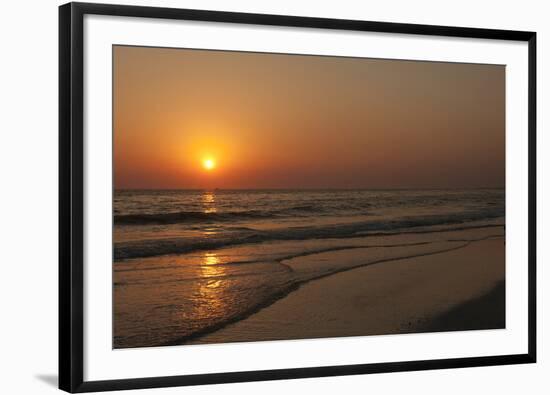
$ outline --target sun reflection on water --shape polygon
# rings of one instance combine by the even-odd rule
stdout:
[[[202,234],[205,236],[210,236],[218,234],[218,231],[216,227],[209,227],[202,230]]]
[[[222,284],[222,280],[217,277],[221,277],[225,273],[225,269],[221,263],[219,258],[216,253],[206,252],[203,257],[203,262],[201,266],[201,277],[207,281],[205,287],[209,289],[217,288]]]
[[[201,197],[202,209],[203,213],[208,214],[212,214],[217,213],[216,200],[214,191],[205,191]],[[202,230],[203,235],[207,237],[210,236],[215,235],[219,232],[216,227],[208,227]]]
[[[215,196],[214,192],[210,191],[205,191],[202,196],[202,198],[203,212],[207,214],[213,213],[217,212]]]
[[[186,308],[181,310],[179,319],[184,320],[187,324],[192,326],[194,322],[208,326],[208,322],[215,322],[226,313],[228,306],[228,284],[226,276],[227,268],[223,263],[223,259],[216,252],[205,252],[196,257],[200,260],[196,264],[191,266],[196,269],[196,279],[191,283],[186,285]]]
[[[214,253],[208,252],[204,254],[204,264],[207,265],[215,265],[220,263],[220,261],[216,253]]]

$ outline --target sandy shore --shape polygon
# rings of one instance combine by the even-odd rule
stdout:
[[[503,238],[473,242],[465,247],[453,251],[418,257],[390,261],[340,273],[307,283],[284,298],[241,321],[192,341],[192,343],[203,343],[293,339],[455,330],[503,328],[505,321],[504,297],[505,253]]]

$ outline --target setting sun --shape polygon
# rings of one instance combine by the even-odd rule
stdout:
[[[214,160],[209,158],[204,160],[203,161],[203,167],[207,170],[211,170],[215,168],[216,164]]]

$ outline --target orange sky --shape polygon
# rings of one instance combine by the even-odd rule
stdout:
[[[115,188],[421,188],[504,187],[505,91],[505,66],[460,64],[291,55],[114,46],[114,132]],[[211,170],[204,169],[203,160],[212,158],[217,166]]]

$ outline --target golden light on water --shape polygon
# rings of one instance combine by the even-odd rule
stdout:
[[[216,213],[217,211],[216,205],[215,195],[213,192],[207,191],[202,195],[202,198],[203,212],[207,214],[212,213]]]
[[[204,256],[204,265],[216,265],[220,263],[220,261],[216,254],[214,253],[205,253]]]
[[[208,252],[204,254],[203,260],[203,264],[201,266],[202,276],[206,281],[202,291],[206,293],[208,289],[214,289],[219,287],[222,283],[222,281],[219,277],[223,276],[225,271],[223,265],[220,265],[220,260],[216,254]]]

